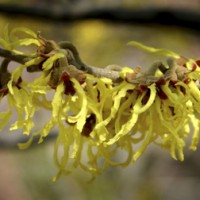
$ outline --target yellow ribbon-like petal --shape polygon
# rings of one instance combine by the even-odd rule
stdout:
[[[177,58],[181,58],[179,57],[181,56],[176,53],[170,50],[166,49],[159,49],[144,45],[141,43],[134,41],[132,41],[128,43],[128,45],[133,46],[139,47],[140,48],[151,53],[157,53],[162,54],[166,56]]]

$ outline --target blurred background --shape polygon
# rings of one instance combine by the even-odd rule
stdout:
[[[200,0],[194,0],[187,1],[179,0],[81,0],[22,0],[18,1],[14,0],[0,0],[0,35],[3,35],[4,28],[8,25],[9,29],[17,27],[26,27],[36,31],[40,31],[45,38],[57,41],[68,40],[76,45],[84,62],[94,66],[104,67],[110,64],[116,64],[123,66],[148,68],[154,61],[159,60],[165,62],[164,57],[146,53],[136,48],[127,46],[127,42],[134,40],[154,47],[170,49],[186,57],[200,58],[200,40],[198,28],[194,25],[199,23],[199,18],[194,18],[190,20],[191,15],[185,14],[189,11],[194,14],[199,12],[200,8]],[[186,146],[185,153],[185,161],[183,162],[173,160],[168,153],[152,144],[141,158],[136,163],[124,168],[110,168],[106,172],[91,183],[87,183],[84,175],[78,170],[66,177],[62,177],[55,183],[51,183],[51,178],[55,175],[57,171],[53,161],[53,150],[54,140],[50,139],[40,145],[33,145],[30,149],[23,151],[17,149],[16,143],[22,139],[20,132],[10,132],[7,127],[0,133],[0,200],[94,200],[119,200],[124,199],[131,200],[135,199],[140,200],[177,200],[200,199],[200,149],[192,153]],[[79,19],[73,20],[61,18],[59,14],[66,14],[70,13],[74,18],[82,13],[94,10],[101,11],[105,9],[113,9],[118,12],[115,16],[123,18],[124,16],[119,13],[125,9],[132,9],[136,14],[135,18],[146,19],[133,23],[129,20],[103,20],[90,17],[83,20],[80,16]],[[182,10],[180,14],[184,21],[183,23],[178,23],[168,16],[171,20],[168,20],[167,12],[164,13],[165,18],[155,21],[149,20],[149,11],[153,10],[172,10],[175,14]],[[43,112],[38,115],[38,120],[36,124],[40,127],[42,123],[48,115]],[[4,110],[6,105],[2,100],[0,109]],[[139,9],[146,12],[137,12]]]

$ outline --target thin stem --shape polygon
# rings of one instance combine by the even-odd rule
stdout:
[[[78,70],[86,71],[87,73],[95,75],[97,77],[106,77],[111,79],[115,82],[119,82],[121,79],[118,71],[110,70],[111,69],[100,68],[92,66],[89,65],[84,63],[80,57],[79,53],[77,49],[71,42],[65,41],[64,42],[60,42],[59,45],[62,49],[70,50],[72,53],[74,58],[73,62],[74,66],[76,66]]]
[[[88,65],[83,63],[79,56],[77,49],[75,47],[76,51],[75,56],[74,53],[74,49],[72,48],[68,49],[71,50],[73,54],[74,58],[74,63],[76,68],[80,70],[84,71],[97,77],[104,77],[112,79],[115,82],[119,82],[120,80],[120,75],[118,71],[111,70],[103,68],[100,68]],[[18,63],[23,64],[32,59],[32,58],[29,57],[24,55],[20,55],[5,49],[0,48],[0,57],[3,57],[9,60],[10,61],[14,61]],[[80,66],[84,66],[85,67],[80,67]],[[78,54],[78,58],[77,56]],[[31,72],[30,70],[29,72]]]
[[[87,66],[88,68],[88,73],[100,78],[101,77],[109,78],[115,82],[119,82],[123,80],[120,78],[120,74],[119,71],[112,70],[104,68],[100,68],[92,66]]]
[[[21,55],[11,52],[11,51],[0,48],[0,56],[8,59],[8,60],[17,62],[23,64],[29,60],[32,59],[27,56]]]
[[[8,65],[11,60],[6,58],[2,61],[0,69],[0,73],[2,74],[8,72]]]

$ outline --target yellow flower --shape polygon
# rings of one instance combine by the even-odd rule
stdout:
[[[126,74],[135,72],[132,70],[124,70],[123,75],[124,81],[116,85],[111,80],[107,79],[96,78],[92,75],[87,74],[84,85],[74,78],[67,75],[63,80],[59,82],[55,89],[55,93],[52,101],[47,103],[47,109],[52,109],[52,117],[44,126],[41,130],[34,134],[26,144],[19,144],[20,148],[25,148],[29,146],[34,135],[40,135],[40,143],[46,137],[54,126],[58,125],[59,133],[55,143],[54,160],[59,169],[57,175],[53,180],[57,180],[61,175],[68,174],[75,168],[79,167],[86,171],[90,172],[94,177],[100,174],[110,166],[126,166],[132,162],[135,162],[144,152],[150,143],[156,144],[169,151],[174,159],[184,160],[184,155],[183,151],[186,144],[185,141],[191,133],[192,128],[194,130],[190,149],[196,150],[199,138],[199,120],[195,113],[200,111],[199,107],[200,93],[198,87],[194,81],[177,80],[176,82],[169,79],[162,81],[161,78],[165,76],[162,72],[154,74],[161,74],[155,80],[155,82],[141,83],[147,85],[140,85],[140,83],[128,83],[126,79]],[[29,84],[33,94],[34,101],[37,106],[42,107],[43,103],[36,99],[41,95],[45,96],[47,92],[51,88],[48,84],[53,75],[44,71],[38,79]],[[115,159],[121,152],[126,153],[126,158]],[[199,78],[198,73],[192,72],[194,76]],[[74,92],[66,92],[67,89]],[[189,127],[191,123],[193,128]],[[63,70],[63,74],[67,73]]]
[[[11,126],[10,130],[14,130],[19,128],[23,128],[25,134],[29,134],[30,131],[34,125],[32,121],[33,116],[35,111],[35,106],[33,106],[32,101],[31,95],[27,88],[27,84],[22,78],[22,74],[23,70],[33,64],[37,63],[35,59],[21,65],[11,72],[9,72],[7,68],[9,63],[9,61],[5,64],[1,66],[1,76],[0,80],[1,90],[0,92],[1,98],[7,98],[9,109],[7,112],[1,113],[1,118],[2,118],[0,126],[1,129],[8,123],[11,117],[14,108],[18,116],[18,120]],[[25,46],[33,44],[35,45],[39,45],[36,34],[30,30],[25,28],[19,28],[13,29],[9,35],[8,30],[6,27],[4,38],[1,38],[0,43],[2,47],[18,54],[24,55],[28,55],[31,57],[37,54],[27,54],[23,52],[16,50],[17,47],[26,45]],[[32,36],[32,38],[20,39],[14,34],[19,32],[23,32],[27,34]],[[4,72],[7,78],[4,80]]]
[[[132,162],[137,161],[151,143],[155,144],[168,151],[174,159],[183,160],[187,137],[192,136],[190,150],[196,150],[199,142],[200,108],[200,93],[199,89],[200,73],[199,61],[190,60],[182,61],[179,55],[168,50],[151,48],[136,42],[128,43],[151,52],[164,54],[174,58],[168,60],[168,66],[154,64],[146,73],[139,68],[133,69],[125,67],[119,72],[121,82],[114,82],[108,78],[98,78],[93,75],[79,70],[69,62],[68,57],[71,53],[65,49],[60,49],[55,42],[47,40],[27,29],[14,29],[10,35],[6,31],[5,38],[0,40],[0,44],[5,48],[19,54],[27,55],[29,60],[11,72],[6,69],[6,79],[0,78],[0,99],[7,98],[9,107],[8,111],[0,113],[0,130],[6,125],[16,110],[18,117],[15,122],[11,125],[10,130],[23,129],[23,133],[29,136],[29,140],[25,143],[18,144],[20,149],[24,149],[30,146],[35,136],[39,136],[39,143],[42,143],[54,127],[58,126],[58,134],[54,148],[54,159],[59,171],[52,181],[56,180],[62,175],[67,175],[75,168],[80,168],[90,173],[94,177],[100,174],[110,166],[126,166]],[[33,132],[34,123],[33,118],[36,112],[42,108],[51,111],[50,118],[39,131]],[[26,54],[16,49],[17,47],[31,44],[37,45],[37,53]],[[23,70],[31,72],[39,71],[40,75],[31,82],[23,80]],[[26,33],[29,37],[24,39],[17,37],[18,32]],[[54,91],[52,99],[48,100],[47,96],[50,91]]]

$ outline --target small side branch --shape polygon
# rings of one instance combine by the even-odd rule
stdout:
[[[97,77],[104,77],[112,79],[114,82],[118,82],[120,80],[120,76],[118,71],[116,71],[104,68],[100,68],[88,65],[82,62],[82,61],[79,56],[73,54],[74,53],[73,50],[69,49],[72,51],[72,55],[74,57],[70,59],[75,61],[73,63],[77,69],[82,70]],[[18,63],[23,64],[28,61],[32,59],[32,58],[29,57],[24,55],[20,55],[5,49],[1,48],[0,49],[0,57],[2,57],[8,59],[9,61],[13,61]],[[83,68],[79,67],[81,66],[85,66]],[[76,48],[76,52],[78,52],[77,50]],[[32,66],[28,67],[31,68],[31,67]],[[32,70],[28,71],[31,72],[31,71]]]
[[[30,58],[26,56],[17,54],[12,52],[8,50],[6,50],[2,48],[0,48],[0,56],[8,59],[12,61],[14,61],[18,63],[24,64],[26,62],[31,59],[32,58]]]

